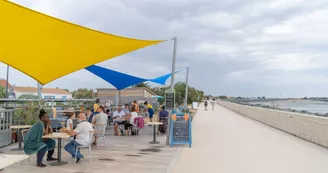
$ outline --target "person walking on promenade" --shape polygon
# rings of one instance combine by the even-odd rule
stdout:
[[[206,99],[204,103],[205,111],[207,111],[207,107],[208,103]]]
[[[214,111],[215,106],[215,102],[213,98],[211,101],[212,111]]]

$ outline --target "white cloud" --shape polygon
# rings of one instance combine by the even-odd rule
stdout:
[[[78,24],[114,34],[145,39],[167,39],[178,36],[177,69],[190,67],[190,83],[197,88],[203,89],[209,94],[247,95],[247,93],[268,95],[282,90],[303,96],[304,87],[297,87],[308,85],[314,88],[313,95],[328,95],[328,90],[326,90],[328,72],[323,71],[328,65],[327,55],[328,37],[326,33],[328,29],[328,0],[312,0],[256,0],[252,1],[234,0],[183,0],[179,1],[167,0],[154,1],[150,0],[127,0],[117,1],[87,0],[83,1],[75,0],[16,0],[14,1],[36,10]],[[164,43],[154,46],[101,63],[99,65],[119,71],[142,77],[154,77],[170,72],[172,56],[172,40]],[[53,82],[48,85],[72,89],[83,87],[93,88],[110,86],[106,83],[83,69]],[[37,85],[34,80],[15,70],[10,70],[11,82],[18,85]],[[0,78],[5,76],[6,66],[0,63]],[[185,73],[177,74],[177,80],[184,81]],[[239,90],[234,86],[241,86],[245,89]],[[271,88],[268,92],[266,88]]]
[[[190,19],[206,27],[211,27],[215,29],[230,29],[235,27],[239,27],[237,26],[240,25],[242,19],[241,16],[236,15],[228,13],[217,12],[215,13],[207,13],[200,16],[193,17]]]

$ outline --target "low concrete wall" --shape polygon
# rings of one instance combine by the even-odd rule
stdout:
[[[233,111],[250,118],[283,131],[296,136],[303,139],[314,143],[324,147],[328,149],[328,118],[312,116],[313,115],[306,115],[297,113],[293,113],[269,109],[250,106],[242,105],[230,102],[220,101],[219,104]]]

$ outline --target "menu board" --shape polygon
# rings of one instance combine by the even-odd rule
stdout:
[[[170,124],[170,145],[172,148],[172,145],[177,144],[189,144],[189,147],[191,147],[192,142],[192,138],[191,115],[189,114],[183,114],[185,115],[179,114],[173,114],[169,117],[171,117]]]
[[[178,116],[180,117],[177,117],[173,124],[173,128],[172,139],[177,142],[180,141],[189,141],[190,139],[189,130],[189,126],[190,124],[188,120],[186,121],[183,116]]]
[[[165,93],[165,105],[167,110],[171,110],[174,109],[174,105],[175,97],[174,92],[169,92],[171,93]]]

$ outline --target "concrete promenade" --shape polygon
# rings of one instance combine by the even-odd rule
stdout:
[[[174,171],[176,173],[182,173],[186,172],[191,173],[247,173],[328,173],[328,150],[324,148],[303,140],[240,115],[216,104],[215,111],[211,111],[211,107],[209,104],[209,111],[205,112],[202,104],[193,123],[193,145],[191,149],[186,147],[181,149],[181,154],[178,156]]]

